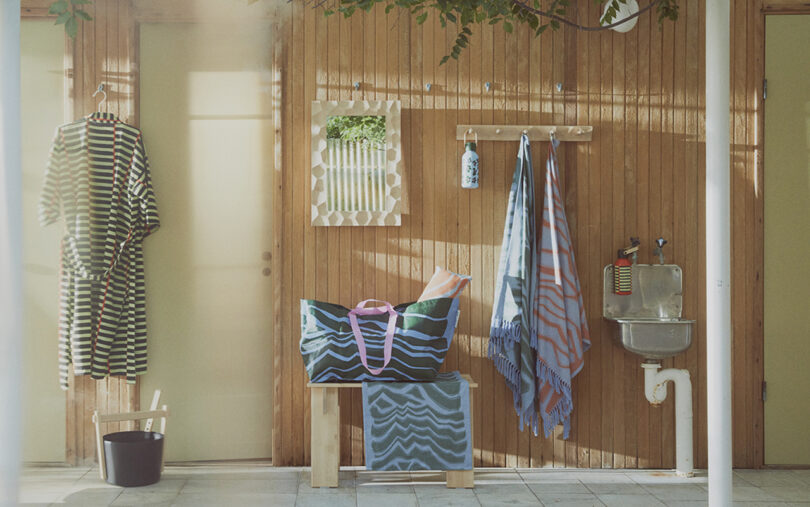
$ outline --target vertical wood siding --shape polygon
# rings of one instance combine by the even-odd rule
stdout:
[[[102,110],[114,113],[123,121],[137,126],[136,103],[136,85],[133,74],[137,47],[130,1],[96,0],[92,5],[83,6],[95,19],[91,23],[80,23],[76,38],[68,41],[66,48],[67,94],[68,109],[75,118],[95,112],[102,95],[92,96],[100,83],[104,82],[107,100]],[[66,432],[66,462],[73,464],[85,464],[95,462],[95,435],[91,417],[94,409],[104,413],[128,412],[139,409],[139,392],[137,384],[128,384],[124,378],[114,377],[95,382],[88,376],[71,377],[67,395]],[[131,422],[107,423],[106,432],[133,429],[135,424]]]
[[[299,350],[298,298],[313,297],[350,305],[371,296],[397,302],[415,300],[437,264],[474,276],[462,302],[462,316],[446,367],[471,373],[481,386],[475,393],[475,465],[487,466],[654,468],[674,466],[674,427],[672,399],[655,409],[644,399],[640,360],[614,345],[612,328],[601,317],[601,271],[631,235],[642,237],[641,263],[652,262],[652,241],[660,235],[668,238],[667,259],[684,267],[684,316],[699,320],[694,345],[684,355],[664,361],[664,367],[688,368],[693,379],[696,466],[706,467],[706,421],[704,181],[704,87],[712,72],[704,66],[704,0],[681,0],[681,19],[660,29],[651,15],[641,16],[637,27],[625,35],[564,30],[535,38],[522,28],[508,35],[499,27],[479,26],[460,60],[438,65],[453,43],[454,32],[443,30],[433,16],[422,26],[405,14],[385,15],[381,9],[345,20],[336,15],[327,19],[299,2],[278,2],[281,44],[273,49],[280,74],[280,183],[274,256],[275,306],[275,362],[274,464],[301,465],[309,462],[309,395]],[[518,142],[480,142],[481,177],[479,190],[460,189],[461,142],[454,140],[456,123],[525,123],[593,124],[593,142],[562,145],[560,175],[593,342],[584,370],[573,383],[575,406],[571,437],[563,442],[560,430],[549,440],[518,431],[508,391],[486,356],[488,328],[508,194]],[[734,466],[743,467],[763,465],[762,362],[762,293],[763,237],[761,97],[764,27],[763,0],[732,0],[732,257]],[[401,99],[407,209],[401,228],[314,228],[309,225],[309,110],[311,100]],[[109,85],[108,108],[137,126],[137,31],[131,0],[95,0],[94,22],[81,24],[77,38],[67,46],[68,98],[76,117],[96,110],[92,91],[102,80]],[[67,394],[67,461],[80,464],[94,459],[91,411],[125,411],[138,408],[138,388],[116,379],[97,382],[79,376]],[[360,393],[342,393],[341,463],[361,465],[363,458]],[[595,24],[600,13],[590,1],[576,6],[580,21]],[[23,0],[23,15],[45,16],[47,0]],[[154,11],[154,17],[178,15],[169,5],[138,1]],[[538,171],[542,165],[543,144],[533,144]]]
[[[451,48],[455,32],[442,29],[432,15],[423,26],[405,14],[385,15],[380,8],[345,20],[337,15],[327,19],[296,2],[281,7],[289,25],[285,39],[284,162],[283,245],[280,310],[283,320],[276,351],[284,355],[277,376],[279,415],[275,423],[274,461],[278,466],[309,463],[309,395],[299,351],[298,298],[315,297],[349,306],[369,296],[396,302],[415,300],[437,265],[473,275],[473,282],[463,298],[461,320],[445,367],[471,373],[482,387],[475,392],[475,464],[485,466],[656,468],[674,466],[674,408],[671,400],[656,409],[644,399],[641,360],[615,345],[612,326],[601,318],[602,269],[631,236],[641,236],[640,263],[651,263],[654,238],[665,236],[667,261],[684,267],[684,316],[699,320],[694,344],[687,353],[664,361],[663,367],[688,368],[693,378],[696,466],[706,467],[706,425],[704,179],[704,86],[708,73],[704,65],[704,3],[700,0],[681,0],[681,20],[659,26],[651,15],[642,16],[637,27],[626,35],[563,30],[536,38],[522,28],[509,35],[501,27],[477,26],[469,48],[442,67],[437,63]],[[564,442],[559,428],[550,440],[519,431],[507,388],[486,357],[492,300],[507,200],[518,142],[480,142],[481,184],[477,191],[460,188],[461,143],[454,136],[456,123],[593,124],[593,142],[563,144],[561,166],[564,196],[593,340],[583,372],[573,382],[575,406],[571,437]],[[762,176],[756,165],[760,140],[756,128],[761,57],[753,58],[762,38],[761,1],[734,0],[732,24],[732,112],[734,375],[734,465],[762,465],[762,281]],[[403,144],[409,210],[400,228],[313,228],[309,226],[309,108],[312,99],[402,100]],[[364,462],[360,392],[342,393],[341,463],[358,465]],[[589,1],[578,5],[579,20],[596,25],[600,10]],[[544,143],[534,143],[537,177],[543,163]]]

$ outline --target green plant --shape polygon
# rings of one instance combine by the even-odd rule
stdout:
[[[327,139],[338,139],[355,142],[367,140],[375,144],[382,144],[385,140],[385,116],[331,116],[327,118]]]
[[[79,19],[89,21],[93,19],[91,15],[81,8],[82,5],[91,4],[91,0],[56,0],[49,7],[49,14],[58,15],[55,24],[65,24],[65,30],[69,37],[75,38],[77,32]]]
[[[527,24],[534,32],[535,36],[539,36],[547,29],[557,30],[564,24],[581,30],[592,31],[609,29],[627,20],[638,16],[656,6],[659,24],[666,20],[678,20],[678,0],[653,0],[646,6],[633,15],[620,20],[616,19],[620,5],[628,0],[594,0],[596,4],[611,3],[599,26],[585,26],[571,21],[565,17],[571,0],[316,0],[315,6],[325,6],[325,14],[330,15],[336,12],[342,13],[347,18],[359,10],[369,12],[377,3],[384,2],[386,14],[397,7],[407,10],[416,17],[417,24],[425,23],[430,10],[436,11],[442,27],[446,27],[449,23],[457,26],[459,31],[451,52],[440,61],[443,65],[450,57],[457,59],[463,49],[467,47],[472,33],[470,25],[486,22],[491,25],[501,23],[506,32],[511,33],[516,24]]]

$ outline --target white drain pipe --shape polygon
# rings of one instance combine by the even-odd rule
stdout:
[[[655,406],[660,405],[667,397],[667,382],[673,382],[675,391],[676,447],[676,474],[683,477],[692,477],[694,472],[693,451],[693,429],[692,386],[688,370],[671,368],[660,371],[661,365],[657,363],[643,363],[642,367],[645,371],[645,394],[648,401]]]

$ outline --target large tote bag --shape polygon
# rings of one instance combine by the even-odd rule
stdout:
[[[439,298],[421,302],[409,303],[392,307],[390,303],[373,300],[362,301],[353,309],[334,304],[312,300],[301,300],[301,334],[300,350],[311,382],[410,381],[434,380],[450,346],[457,325],[459,300],[455,298]],[[375,301],[383,305],[366,309],[365,304]]]

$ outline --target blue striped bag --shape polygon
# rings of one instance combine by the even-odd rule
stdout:
[[[435,378],[449,348],[454,334],[458,318],[459,302],[458,298],[438,298],[420,302],[403,304],[395,307],[386,302],[377,307],[365,308],[365,304],[376,300],[363,301],[352,310],[339,305],[313,300],[301,300],[301,334],[300,349],[311,382],[412,381],[427,381]]]

